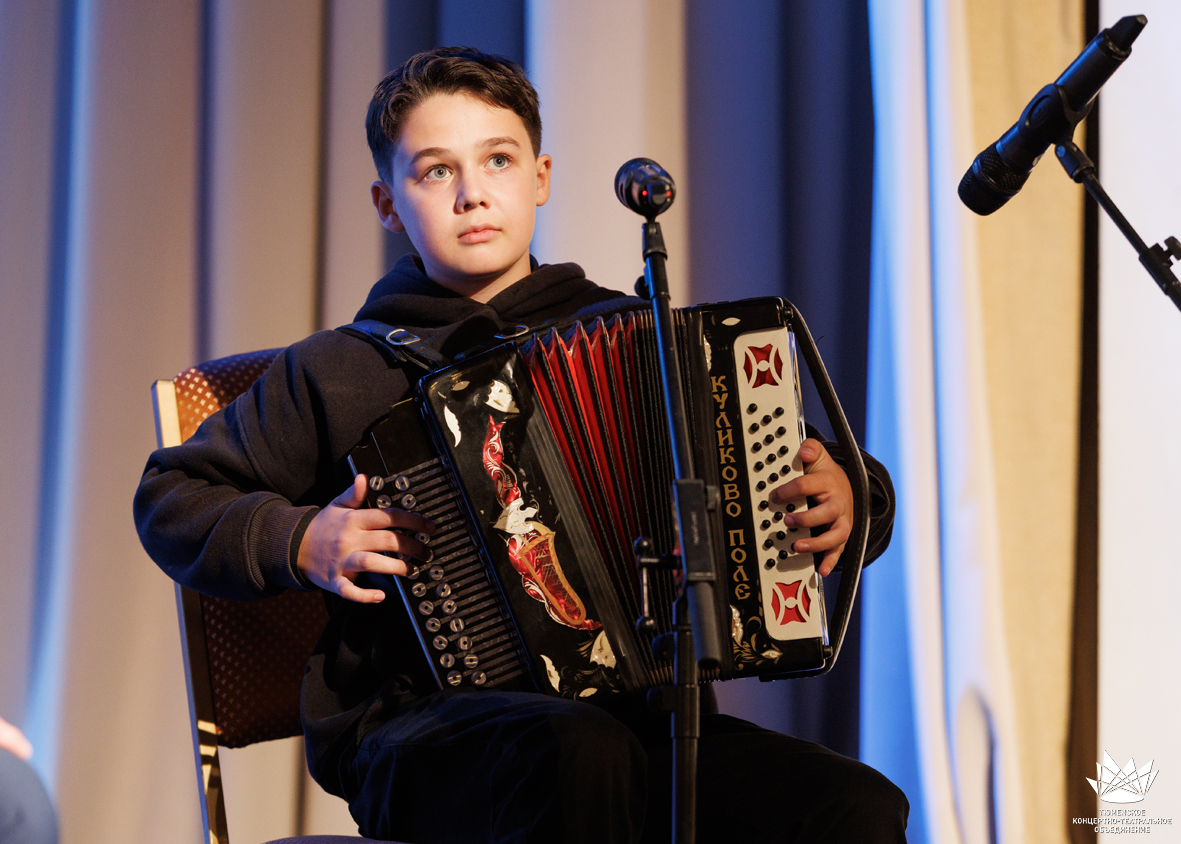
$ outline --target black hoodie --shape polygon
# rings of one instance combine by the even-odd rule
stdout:
[[[391,367],[371,343],[338,331],[321,331],[285,349],[249,391],[209,419],[182,445],[152,453],[135,497],[134,512],[140,538],[149,555],[176,581],[204,593],[233,599],[258,599],[292,588],[312,588],[295,565],[302,535],[314,515],[353,481],[346,459],[367,429],[410,391],[410,383],[401,369]],[[301,700],[309,770],[327,791],[343,796],[356,790],[346,782],[348,762],[368,728],[393,716],[401,707],[434,689],[401,599],[360,605],[325,592],[330,621],[311,658]],[[579,318],[647,306],[647,302],[593,285],[576,264],[534,265],[532,273],[484,304],[453,293],[427,279],[416,256],[406,256],[375,286],[356,317],[404,326],[449,357],[523,325],[532,329],[555,319]],[[875,478],[875,522],[867,558],[878,555],[888,540],[893,510],[888,475],[873,461],[867,461]]]
[[[257,599],[291,588],[310,588],[295,566],[302,534],[315,514],[353,481],[346,458],[368,428],[409,392],[410,384],[401,369],[391,368],[372,344],[337,331],[321,331],[286,349],[247,393],[213,416],[184,444],[152,453],[135,497],[134,510],[139,535],[150,556],[175,580],[201,592],[226,598]],[[406,638],[390,631],[409,630],[400,599],[364,606],[327,595],[331,621],[316,649],[304,686],[302,704],[310,770],[329,792],[343,794],[338,774],[342,752],[365,732],[364,725],[389,717],[405,696],[430,691],[416,682],[424,664],[412,631]],[[643,301],[593,285],[575,263],[534,267],[534,272],[484,304],[453,293],[427,279],[416,256],[406,256],[374,287],[356,319],[372,319],[407,327],[448,357],[522,325],[530,327],[573,316],[583,317],[644,305]]]

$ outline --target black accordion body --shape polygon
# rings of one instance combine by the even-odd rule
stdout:
[[[642,597],[632,541],[647,536],[661,555],[676,553],[675,517],[670,496],[673,470],[652,313],[636,310],[519,338],[423,377],[413,398],[396,405],[349,455],[352,469],[369,477],[368,505],[417,511],[435,522],[431,559],[396,581],[439,686],[519,688],[584,699],[671,683],[672,663],[655,655],[649,636],[636,632]],[[676,310],[674,321],[697,475],[716,493],[710,515],[717,582],[718,628],[725,632],[722,662],[704,675],[709,679],[820,673],[833,661],[823,587],[810,554],[796,554],[791,546],[808,531],[786,529],[782,513],[807,507],[803,498],[779,507],[769,502],[769,491],[801,473],[798,449],[804,434],[791,306],[781,299],[764,299]],[[670,631],[679,571],[650,571],[651,614],[659,633]]]

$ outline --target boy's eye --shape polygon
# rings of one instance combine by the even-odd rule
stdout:
[[[490,166],[494,169],[504,169],[509,166],[510,160],[508,156],[504,154],[494,154],[489,160]]]
[[[428,169],[425,177],[429,180],[438,180],[445,179],[449,174],[449,169],[443,165],[435,165]]]

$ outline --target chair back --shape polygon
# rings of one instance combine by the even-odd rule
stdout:
[[[257,742],[300,735],[299,697],[306,665],[314,645],[328,620],[321,593],[289,590],[276,597],[259,601],[232,601],[199,594],[178,584],[176,589],[206,844],[229,844],[217,746],[240,747]],[[268,367],[280,350],[274,349],[216,359],[184,370],[171,381],[157,381],[152,388],[158,444],[162,447],[179,445],[196,431],[203,420],[247,390]],[[359,843],[362,838],[332,839]],[[306,838],[304,842],[328,839]]]

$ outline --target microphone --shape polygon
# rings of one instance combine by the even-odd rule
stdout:
[[[615,191],[618,198],[626,207],[643,216],[650,222],[658,215],[670,207],[676,195],[676,189],[672,177],[658,164],[649,158],[635,158],[624,163],[617,172],[615,179]]]
[[[1029,103],[1016,123],[996,142],[979,154],[959,184],[958,193],[965,205],[976,214],[985,215],[995,212],[1020,190],[1049,145],[1069,141],[1075,127],[1088,113],[1100,89],[1131,53],[1131,46],[1148,21],[1144,15],[1122,17],[1114,26],[1099,33],[1054,83],[1043,87]]]

